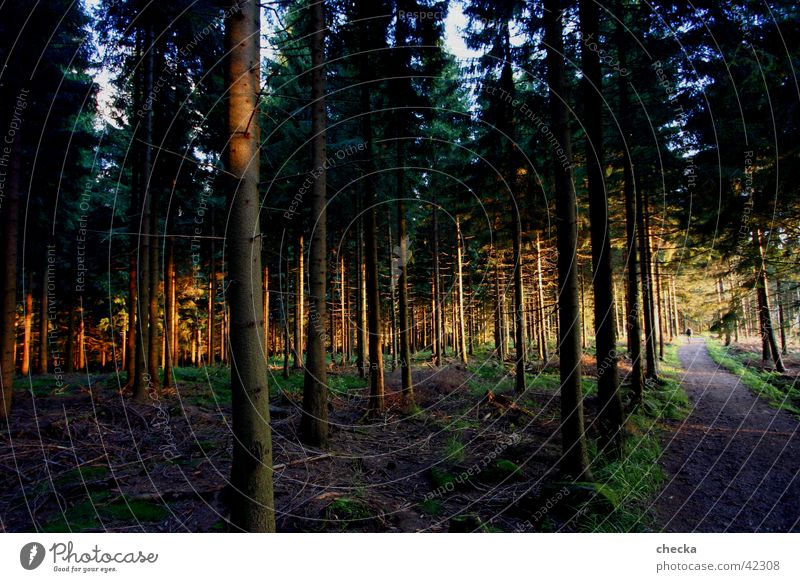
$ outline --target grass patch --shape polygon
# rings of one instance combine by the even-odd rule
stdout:
[[[689,411],[689,400],[678,379],[680,368],[676,345],[667,345],[665,349],[665,359],[662,363],[658,382],[652,382],[645,386],[642,405],[629,416],[627,424],[629,435],[624,444],[621,458],[615,459],[599,453],[596,442],[590,442],[591,467],[595,480],[603,489],[602,496],[608,503],[587,503],[577,511],[576,521],[579,530],[595,532],[633,532],[652,531],[656,525],[654,516],[648,508],[652,499],[661,489],[665,480],[665,475],[658,461],[662,453],[659,437],[659,423],[664,419],[680,420],[686,417]]]
[[[446,455],[445,459],[448,461],[457,462],[463,461],[465,457],[465,445],[456,437],[451,437],[446,444]]]
[[[783,390],[776,385],[779,376],[776,372],[756,370],[743,364],[742,360],[749,356],[745,354],[734,355],[730,353],[724,345],[715,339],[709,339],[706,343],[711,358],[716,363],[739,377],[743,383],[757,395],[765,399],[769,404],[775,408],[787,411],[800,418],[800,409],[796,403],[800,403],[800,390],[793,388]]]

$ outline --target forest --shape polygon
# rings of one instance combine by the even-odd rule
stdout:
[[[0,2],[0,284],[0,532],[800,532],[800,84],[800,7],[793,1],[483,0],[47,0]]]

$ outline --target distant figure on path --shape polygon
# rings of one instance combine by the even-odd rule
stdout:
[[[686,332],[685,332],[688,338],[688,342],[690,343],[691,341],[692,333],[692,329],[687,327]]]

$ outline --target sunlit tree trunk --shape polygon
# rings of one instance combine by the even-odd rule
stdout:
[[[525,340],[524,317],[524,308],[522,254],[522,239],[520,219],[519,214],[512,217],[513,226],[512,230],[513,245],[514,308],[515,344],[515,392],[520,393],[525,392]]]
[[[231,471],[232,500],[231,507],[231,526],[236,529],[251,532],[275,532],[275,515],[272,478],[272,447],[269,420],[269,394],[259,316],[262,303],[259,213],[259,143],[258,104],[260,93],[260,5],[253,0],[241,0],[238,5],[241,11],[233,11],[226,21],[226,49],[228,56],[228,144],[225,151],[226,169],[231,177],[229,197],[230,218],[225,240],[228,251],[229,285],[226,295],[231,309],[231,326],[230,330],[233,451]]]
[[[459,353],[462,363],[467,364],[467,353],[465,327],[464,296],[463,279],[462,234],[461,236],[460,222],[458,217],[456,217],[456,228],[457,238],[456,242],[457,250],[456,254],[457,258],[457,283],[458,299],[457,324],[459,331]]]
[[[48,279],[48,261],[46,258],[43,265],[42,273],[40,295],[39,341],[39,350],[37,366],[36,370],[38,374],[46,374],[48,370],[49,314]],[[132,379],[132,375],[129,375],[129,379]]]
[[[173,370],[174,362],[177,357],[177,346],[175,340],[176,336],[175,331],[176,324],[175,317],[175,308],[176,296],[175,279],[174,244],[170,237],[166,243],[166,257],[164,287],[165,285],[165,302],[164,309],[165,313],[164,348],[164,377],[163,386],[168,387],[173,386]]]
[[[296,257],[295,286],[295,309],[294,330],[293,353],[293,368],[298,369],[303,368],[303,348],[302,327],[304,319],[304,305],[305,301],[304,292],[304,239],[302,233],[297,238]]]
[[[779,372],[786,372],[775,336],[768,293],[768,284],[761,230],[757,227],[753,229],[753,244],[757,260],[756,283],[756,290],[759,301],[759,316],[761,327],[763,340],[767,346],[770,354],[775,365],[775,369]]]
[[[33,277],[31,272],[28,273],[25,295],[23,335],[23,353],[21,367],[21,374],[26,377],[30,371],[31,349],[31,336],[33,312],[33,294],[32,289]]]

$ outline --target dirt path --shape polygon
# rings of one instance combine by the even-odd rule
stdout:
[[[703,341],[696,339],[681,346],[679,354],[684,370],[683,385],[690,397],[693,409],[686,421],[673,423],[663,440],[665,450],[661,462],[667,474],[668,484],[655,502],[657,513],[665,531],[678,532],[800,532],[800,427],[797,420],[786,412],[776,410],[757,397],[733,375],[712,361]]]

